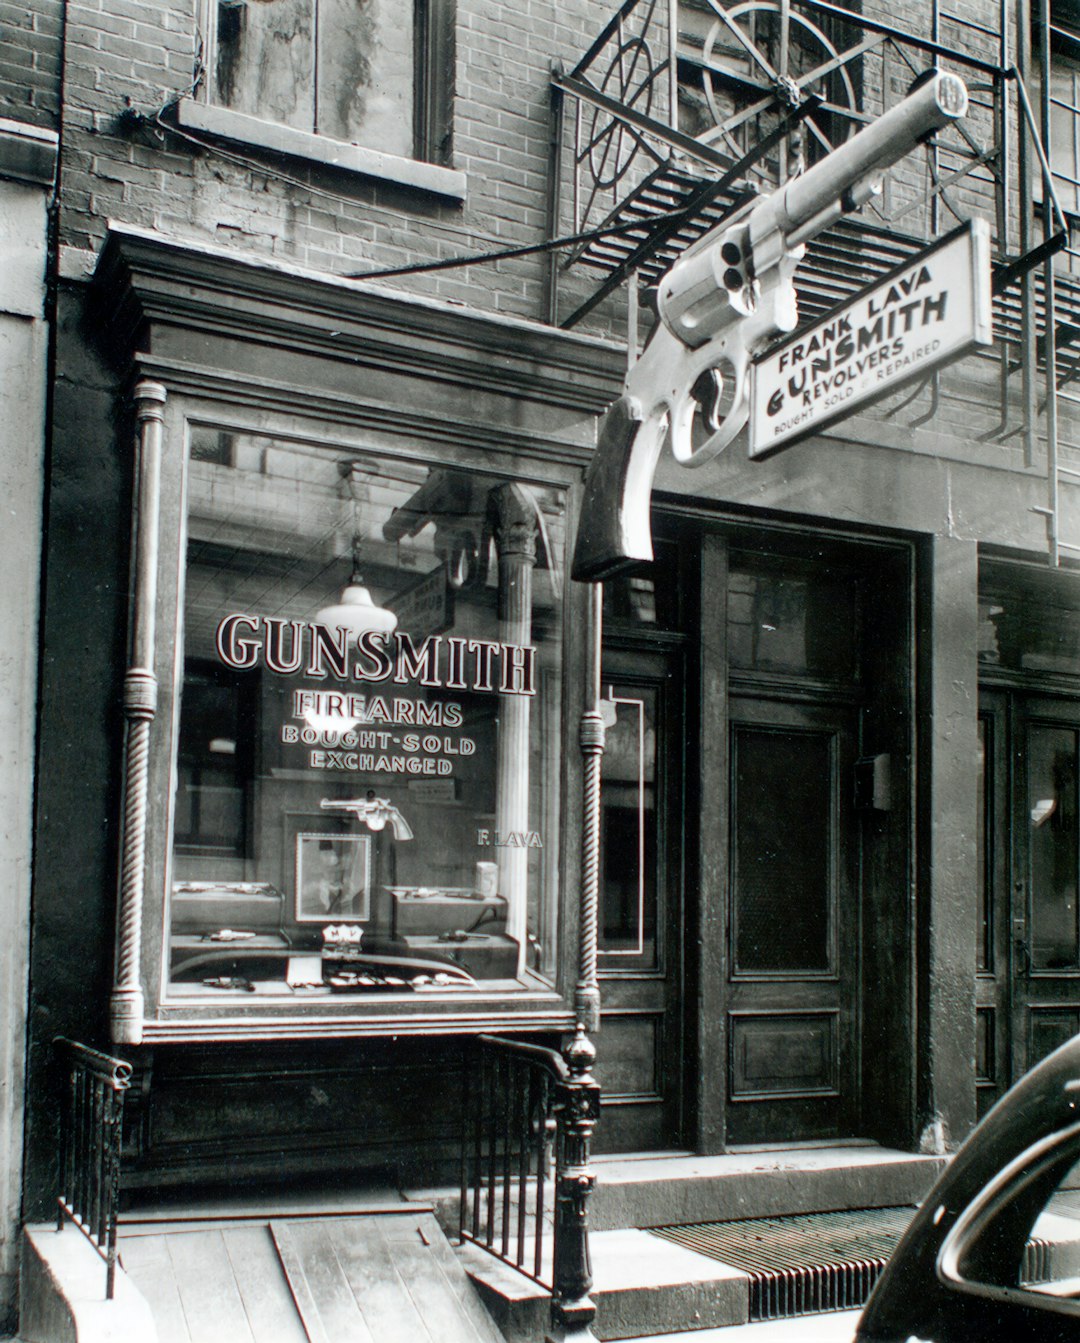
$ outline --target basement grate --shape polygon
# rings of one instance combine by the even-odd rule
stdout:
[[[748,1273],[750,1280],[749,1318],[751,1323],[861,1307],[866,1301],[885,1264],[915,1213],[914,1206],[862,1209],[652,1228],[652,1234]]]
[[[858,1308],[865,1304],[884,1266],[916,1212],[913,1205],[878,1209],[862,1209],[650,1228],[652,1234],[747,1273],[750,1279],[749,1321],[756,1322]],[[1026,1285],[1053,1281],[1057,1275],[1053,1262],[1054,1243],[1042,1238],[1030,1238],[1021,1264],[1021,1282]]]

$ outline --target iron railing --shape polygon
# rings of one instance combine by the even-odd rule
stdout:
[[[57,1229],[61,1232],[68,1221],[77,1226],[92,1243],[106,1263],[106,1299],[113,1299],[115,1282],[123,1104],[132,1074],[132,1064],[61,1037],[54,1042],[64,1060],[66,1072],[60,1128],[59,1189],[57,1199]]]
[[[459,1239],[475,1243],[552,1293],[552,1310],[564,1325],[571,1321],[587,1327],[595,1311],[587,1295],[591,1286],[587,1205],[595,1181],[589,1166],[589,1147],[599,1108],[599,1088],[590,1071],[595,1053],[580,1028],[563,1055],[538,1045],[481,1035],[465,1059]]]

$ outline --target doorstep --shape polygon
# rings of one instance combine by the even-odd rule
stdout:
[[[832,1146],[737,1151],[718,1156],[673,1155],[601,1156],[592,1160],[598,1183],[589,1207],[590,1226],[599,1231],[628,1227],[642,1228],[709,1221],[734,1220],[856,1208],[876,1208],[920,1203],[949,1158],[907,1153],[869,1144]]]
[[[590,1295],[598,1310],[592,1332],[601,1340],[647,1336],[663,1332],[710,1328],[746,1322],[750,1283],[746,1273],[663,1241],[643,1229],[622,1229],[589,1235],[594,1282]],[[457,1252],[480,1295],[508,1343],[534,1343],[545,1336],[550,1320],[550,1298],[545,1291],[477,1246],[465,1244]]]

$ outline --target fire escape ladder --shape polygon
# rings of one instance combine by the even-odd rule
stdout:
[[[1045,380],[1044,408],[1046,421],[1047,503],[1033,510],[1045,517],[1050,566],[1059,567],[1064,557],[1080,558],[1080,533],[1073,540],[1063,539],[1061,482],[1080,483],[1080,442],[1062,436],[1060,414],[1062,404],[1080,407],[1080,395],[1068,388],[1080,375],[1080,303],[1072,260],[1080,255],[1070,244],[1070,227],[1058,197],[1055,178],[1070,189],[1074,208],[1080,187],[1080,78],[1073,72],[1071,97],[1060,96],[1060,81],[1054,81],[1052,53],[1055,39],[1066,40],[1075,50],[1078,39],[1053,23],[1051,0],[1040,0],[1038,18],[1039,42],[1035,56],[1039,72],[1040,93],[1038,126],[1021,82],[1022,93],[1041,172],[1041,199],[1038,203],[1042,223],[1044,260],[1041,267],[1042,333],[1029,357],[1031,364],[1042,364]],[[1052,122],[1065,117],[1074,151],[1070,172],[1049,162],[1042,146],[1050,144]],[[1064,255],[1067,270],[1058,268],[1054,263],[1058,253]]]

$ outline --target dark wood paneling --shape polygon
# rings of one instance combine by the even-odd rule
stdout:
[[[795,1015],[776,1013],[760,1016],[731,1014],[729,1029],[731,1042],[730,1097],[732,1101],[767,1098],[836,1094],[838,1085],[838,1013]]]
[[[663,1016],[659,1013],[627,1013],[615,1016],[604,1014],[602,1021],[597,1065],[594,1072],[603,1089],[605,1109],[611,1104],[628,1097],[662,1100],[660,1067],[663,1032]]]
[[[1044,1008],[1032,1007],[1029,1014],[1029,1031],[1028,1066],[1032,1066],[1080,1031],[1080,1008]]]

